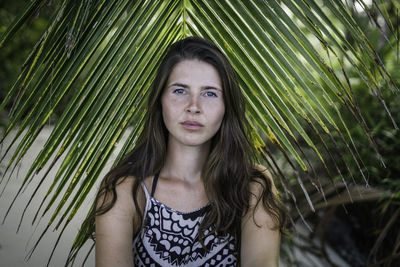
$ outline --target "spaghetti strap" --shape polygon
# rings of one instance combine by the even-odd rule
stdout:
[[[159,173],[156,173],[153,179],[151,193],[151,197],[155,197],[154,196],[155,191],[159,176]]]

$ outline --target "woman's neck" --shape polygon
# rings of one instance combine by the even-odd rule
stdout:
[[[204,165],[209,153],[210,146],[210,142],[207,143],[200,146],[187,146],[174,142],[169,141],[168,143],[166,159],[164,166],[161,171],[160,176],[168,177],[174,179],[179,179],[189,183],[193,183],[198,182],[201,178],[201,173]]]

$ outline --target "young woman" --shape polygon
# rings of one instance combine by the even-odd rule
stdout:
[[[161,64],[148,99],[148,106],[144,128],[134,149],[104,179],[96,199],[95,225],[96,241],[96,266],[278,266],[280,233],[284,226],[285,216],[284,210],[276,195],[272,180],[264,168],[255,164],[256,156],[246,125],[244,101],[235,77],[235,72],[225,56],[213,43],[198,37],[190,37],[175,43],[170,47]]]

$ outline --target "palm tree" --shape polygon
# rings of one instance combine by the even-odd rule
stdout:
[[[396,5],[390,1],[376,1],[370,6],[363,1],[352,2],[331,0],[211,1],[192,0],[152,1],[80,1],[67,0],[53,3],[55,12],[46,30],[26,60],[17,79],[0,105],[0,111],[12,103],[8,124],[4,131],[1,142],[14,130],[11,145],[5,149],[3,157],[14,148],[12,160],[7,163],[6,173],[12,173],[40,132],[58,108],[62,111],[48,140],[30,168],[5,217],[26,184],[32,179],[40,179],[39,188],[47,178],[52,180],[35,216],[44,215],[52,206],[56,206],[46,229],[55,224],[57,228],[61,227],[61,235],[88,195],[123,134],[128,131],[129,135],[116,160],[132,148],[142,128],[143,105],[161,57],[170,44],[187,36],[198,35],[213,41],[225,52],[235,69],[248,105],[247,117],[253,128],[252,137],[261,159],[276,177],[283,196],[292,201],[292,205],[299,210],[294,192],[301,191],[311,211],[315,211],[315,204],[309,196],[308,181],[324,195],[324,177],[328,177],[333,185],[339,180],[350,191],[348,184],[368,183],[362,163],[343,113],[343,107],[368,138],[368,144],[379,157],[379,150],[357,104],[357,96],[353,91],[349,73],[374,94],[395,128],[399,129],[381,93],[382,83],[398,92],[396,83],[351,13],[354,8],[362,8],[374,24],[379,25],[372,15],[377,9],[389,32],[383,33],[387,43],[392,45],[397,41],[394,28],[386,12],[387,5]],[[25,23],[49,4],[46,0],[33,0],[0,38],[1,49]],[[73,246],[73,255],[87,239],[83,227]],[[351,172],[347,162],[342,159],[343,154],[350,155],[360,173]],[[58,161],[62,161],[55,177],[48,177],[49,171]],[[317,173],[316,168],[322,168],[323,174]],[[31,198],[38,197],[35,190]],[[22,220],[29,203],[22,214]]]

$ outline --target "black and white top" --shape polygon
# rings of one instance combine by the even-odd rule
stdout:
[[[205,232],[206,237],[204,240],[204,245],[207,249],[203,248],[199,240],[198,231],[202,219],[206,216],[209,209],[209,205],[195,211],[186,213],[180,212],[164,205],[153,197],[158,178],[157,174],[153,180],[152,191],[150,195],[144,183],[142,186],[146,196],[146,207],[144,215],[144,219],[141,230],[134,240],[133,247],[134,264],[139,267],[166,266],[235,266],[237,261],[237,251],[234,238],[229,235],[221,237],[214,234],[209,234],[209,228]]]

